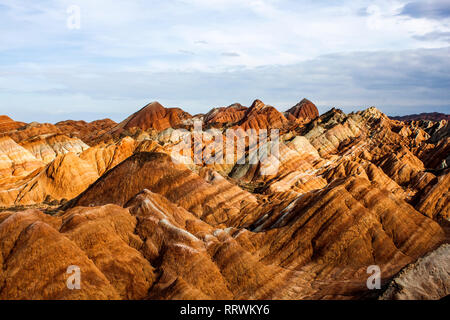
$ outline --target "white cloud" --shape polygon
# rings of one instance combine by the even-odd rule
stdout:
[[[60,120],[69,117],[72,112],[103,112],[104,116],[130,114],[150,101],[157,100],[167,106],[178,106],[193,114],[207,111],[212,108],[238,102],[249,105],[256,97],[283,110],[293,105],[303,97],[309,98],[320,106],[321,113],[336,105],[349,111],[375,105],[388,114],[406,114],[426,109],[450,113],[450,67],[448,63],[449,47],[444,49],[367,52],[327,55],[299,63],[285,66],[269,66],[254,68],[243,68],[232,71],[208,72],[195,71],[185,72],[154,72],[138,70],[114,70],[110,68],[100,68],[94,65],[74,68],[66,67],[41,66],[38,70],[35,66],[31,72],[24,66],[7,80],[12,84],[0,91],[0,101],[9,101],[9,112],[0,109],[0,113],[21,114],[18,119],[32,121],[23,117],[33,115],[39,109],[42,113],[57,114]],[[11,74],[15,67],[0,68],[0,86],[5,83],[1,79],[4,74]],[[22,81],[27,87],[19,87]],[[36,86],[33,92],[33,82]]]
[[[8,94],[11,104],[19,110],[25,102],[24,94],[44,105],[46,95],[51,106],[61,102],[64,96],[77,101],[76,107],[82,110],[105,110],[106,104],[121,109],[125,98],[136,103],[161,96],[168,102],[190,104],[203,111],[216,101],[225,103],[227,94],[230,100],[249,99],[251,95],[260,96],[265,89],[276,102],[285,103],[294,97],[282,98],[285,93],[295,91],[296,81],[302,84],[303,95],[313,92],[317,100],[334,101],[323,87],[331,85],[339,100],[348,104],[363,100],[362,92],[368,88],[360,88],[361,99],[357,101],[336,88],[338,81],[350,81],[356,77],[345,69],[333,68],[323,56],[339,53],[349,57],[354,52],[372,52],[375,57],[377,52],[391,52],[391,63],[404,56],[396,57],[395,52],[425,48],[439,48],[448,47],[449,19],[404,16],[400,14],[408,1],[368,0],[355,1],[233,0],[182,0],[160,1],[133,0],[123,1],[99,0],[45,0],[32,2],[23,0],[0,0],[0,55],[0,94]],[[374,74],[380,69],[388,75],[402,80],[405,74],[390,74],[381,60],[368,61],[367,55],[361,56],[354,54],[352,63],[360,69],[367,65]],[[67,9],[72,3],[81,7],[81,30],[70,30],[66,27]],[[291,68],[308,79],[308,83],[290,73]],[[314,63],[314,69],[309,71],[307,64],[323,60],[325,65]],[[0,107],[0,113],[9,113],[7,107]],[[208,86],[208,92],[201,91],[202,86]],[[268,68],[277,71],[259,72]],[[240,88],[236,91],[235,83],[240,83]],[[349,71],[357,69],[348,64]],[[189,88],[197,97],[183,88]],[[368,90],[367,99],[373,98]],[[137,107],[130,102],[129,108]],[[207,84],[201,77],[208,79]],[[246,72],[253,76],[246,77]]]

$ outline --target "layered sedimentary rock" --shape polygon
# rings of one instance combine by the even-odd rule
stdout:
[[[313,120],[319,117],[319,112],[317,108],[312,102],[307,99],[303,99],[303,100],[294,106],[286,112],[286,113],[290,114],[296,118],[298,119],[307,120]]]
[[[450,221],[450,190],[449,192],[450,184],[450,169],[444,174],[435,178],[424,188],[423,192],[419,193],[416,197],[415,201],[417,210],[428,216],[432,218],[436,218],[441,217]]]
[[[450,115],[448,114],[441,113],[435,112],[431,112],[433,113],[425,113],[417,114],[402,116],[398,116],[390,117],[395,120],[406,121],[426,120],[437,121],[445,120],[449,121],[450,119]]]
[[[47,136],[59,134],[63,134],[55,125],[48,123],[41,123],[33,122],[24,125],[16,130],[0,133],[0,136],[7,136],[14,140],[15,142],[20,143],[31,138],[42,136]]]
[[[100,144],[90,148],[84,151],[80,156],[81,159],[86,161],[92,165],[97,171],[99,176],[103,175],[104,173],[132,155],[137,145],[137,142],[131,138],[125,137],[116,143],[104,144]]]
[[[250,108],[247,109],[242,119],[238,124],[243,130],[252,129],[282,128],[284,126],[288,124],[288,120],[284,116],[284,115],[273,107],[265,104],[259,100],[255,100]]]
[[[24,126],[26,124],[22,122],[17,122],[5,115],[0,115],[0,133],[9,132],[16,130],[19,128]]]
[[[236,123],[242,120],[247,112],[247,108],[239,104],[234,104],[227,107],[217,108],[213,109],[204,116],[204,124],[229,124]]]
[[[449,167],[450,161],[450,125],[449,121],[443,120],[438,122],[424,121],[414,122],[410,125],[416,126],[427,132],[430,137],[428,143],[423,145],[418,148],[417,154],[428,168],[437,169],[444,169]]]
[[[152,102],[123,121],[111,131],[113,132],[127,130],[134,128],[138,128],[144,130],[153,129],[159,131],[182,124],[183,121],[191,118],[191,115],[178,108],[166,108],[157,102]]]
[[[144,242],[134,233],[137,223],[136,218],[130,215],[128,210],[112,205],[96,208],[77,208],[67,211],[62,217],[62,223],[60,229],[60,233],[75,243],[103,274],[122,299],[139,299],[146,298],[149,290],[156,277],[154,269],[149,262],[139,250]]]
[[[10,176],[18,176],[25,175],[40,167],[44,165],[42,161],[36,158],[31,152],[19,145],[9,137],[2,137],[0,140],[0,166],[1,180]]]
[[[0,193],[0,203],[28,205],[56,200],[71,199],[79,194],[98,178],[98,172],[92,167],[90,163],[81,159],[73,153],[67,153],[67,154],[59,156],[53,161],[45,167],[30,174],[21,186],[11,189],[7,192]]]
[[[229,216],[238,214],[241,207],[249,203],[252,199],[234,199],[234,194],[229,195],[216,185],[209,183],[183,165],[174,163],[169,155],[162,153],[139,152],[117,166],[105,175],[78,197],[70,203],[71,207],[92,205],[97,206],[111,203],[124,206],[138,193],[143,189],[147,189],[165,196],[171,201],[213,224],[219,224],[225,222]],[[99,192],[103,195],[98,197]]]
[[[325,156],[336,152],[341,145],[341,144],[351,140],[360,135],[361,131],[359,124],[351,118],[346,115],[340,110],[333,109],[311,123],[307,128],[305,136],[318,151],[321,156]]]
[[[108,280],[110,286],[105,286],[102,281],[85,278],[80,295],[85,298],[119,298],[194,299],[204,298],[221,299],[263,298],[268,299],[329,298],[352,297],[364,290],[366,265],[379,263],[387,277],[422,253],[428,245],[437,243],[443,234],[437,224],[416,212],[403,212],[405,205],[397,212],[390,212],[388,202],[380,203],[381,195],[360,188],[356,182],[350,180],[347,185],[331,186],[324,196],[316,193],[301,198],[284,216],[277,219],[278,226],[268,225],[257,232],[242,229],[213,227],[185,209],[176,205],[163,196],[145,189],[130,200],[126,209],[113,205],[92,208],[80,207],[71,209],[57,219],[38,213],[43,229],[37,235],[52,244],[45,247],[41,255],[48,255],[50,250],[64,253],[64,247],[70,243],[75,243],[82,270],[98,270],[96,277]],[[10,220],[20,216],[34,221],[35,217],[28,218],[30,212],[2,214],[0,230],[11,230]],[[61,268],[64,272],[66,260],[61,260],[56,266],[46,265],[48,270],[39,270],[43,274],[53,274]],[[0,291],[7,298],[22,297],[5,286]],[[42,232],[55,226],[59,232],[51,232],[55,240],[43,237]],[[53,277],[54,285],[62,287],[65,283],[63,275]],[[82,257],[88,257],[95,266],[85,266]],[[22,294],[29,294],[30,286],[24,282]],[[68,289],[65,296],[60,292],[60,298],[72,298]],[[98,287],[95,292],[87,290],[93,283]],[[361,201],[349,195],[361,195]],[[314,198],[321,198],[320,202],[314,205]],[[367,181],[363,188],[371,188]],[[49,297],[44,290],[42,297]],[[330,213],[324,218],[323,212]],[[404,213],[403,217],[393,218]]]
[[[379,296],[381,292],[368,290],[366,283],[368,266],[377,265],[382,269],[382,285],[389,288],[382,297],[392,299],[440,298],[448,289],[446,267],[448,251],[445,246],[420,260],[425,255],[449,239],[447,222],[449,218],[448,125],[447,120],[402,122],[390,119],[374,107],[348,115],[335,108],[320,116],[312,103],[304,100],[284,114],[256,99],[250,108],[237,104],[192,117],[178,108],[167,109],[156,103],[151,103],[119,124],[106,120],[96,122],[66,121],[55,125],[34,123],[8,128],[0,139],[0,207],[11,207],[0,212],[0,299],[354,299]],[[216,139],[228,143],[227,129],[239,129],[235,142],[242,142],[243,150],[233,148],[231,162],[215,162],[230,151],[219,148]],[[81,290],[69,290],[67,268],[74,265],[81,269]],[[193,135],[194,119],[210,130],[196,140]],[[24,205],[36,207],[52,214],[17,208]],[[187,155],[173,153],[188,141]],[[252,142],[249,136],[254,131],[259,139]],[[273,129],[278,130],[278,135],[270,136]]]
[[[49,136],[45,135],[27,139],[19,144],[32,153],[35,158],[45,163],[48,163],[55,159],[57,156],[66,154],[70,152],[77,154],[81,154],[85,150],[86,150],[90,147],[83,142],[83,141],[77,138],[70,138],[64,135],[53,135]]]
[[[64,134],[69,136],[78,138],[84,142],[90,144],[97,138],[112,129],[117,124],[113,121],[109,119],[103,119],[90,122],[69,120],[56,123],[55,126]]]
[[[2,267],[0,273],[0,296],[1,300],[10,299],[118,299],[119,295],[103,274],[79,247],[72,241],[60,233],[61,219],[52,217],[35,210],[29,210],[21,213],[4,212],[0,213],[0,263]],[[88,281],[83,281],[83,290],[69,290],[67,283],[70,275],[66,272],[70,266],[76,266],[83,271],[83,277]]]
[[[81,193],[107,171],[132,155],[136,148],[154,150],[156,145],[145,143],[140,144],[128,137],[121,140],[116,144],[101,144],[94,147],[89,147],[75,138],[62,138],[63,144],[58,143],[61,137],[53,137],[49,139],[29,142],[26,145],[35,155],[11,141],[8,143],[16,147],[15,151],[8,150],[9,158],[5,157],[4,168],[5,178],[0,181],[2,190],[0,190],[0,206],[7,207],[15,205],[32,205],[47,202],[66,200],[72,199]],[[21,172],[19,177],[14,176]]]

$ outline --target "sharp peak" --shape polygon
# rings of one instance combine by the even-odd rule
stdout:
[[[147,104],[143,107],[131,115],[129,116],[132,117],[144,113],[153,109],[167,109],[157,101],[154,101]]]
[[[384,113],[374,106],[372,106],[362,111],[358,112],[359,114],[363,116],[367,116],[379,118],[384,116],[385,118],[386,116]]]
[[[163,105],[157,101],[153,101],[149,103],[142,108],[143,109],[149,107],[159,106],[163,107]]]
[[[151,102],[146,105],[137,112],[138,113],[141,111],[151,109],[156,109],[173,110],[179,110],[183,112],[188,113],[181,108],[179,107],[166,107],[157,101],[152,101],[154,102]]]
[[[310,105],[316,108],[317,108],[315,104],[313,102],[306,98],[303,98],[303,99],[288,110],[286,111],[288,112],[297,109],[306,105]]]

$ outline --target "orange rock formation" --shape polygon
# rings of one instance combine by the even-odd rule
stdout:
[[[0,117],[0,272],[0,299],[294,299],[425,298],[438,299],[449,292],[445,263],[448,259],[450,203],[449,195],[450,175],[448,167],[450,138],[447,120],[402,122],[390,119],[374,107],[348,115],[335,108],[320,116],[313,103],[305,99],[284,114],[256,99],[250,108],[236,104],[193,117],[179,108],[165,108],[155,101],[118,124],[107,119],[88,123],[81,121],[66,121],[55,124],[18,123],[5,116]],[[262,148],[245,140],[243,154],[232,158],[231,163],[209,163],[218,148],[208,139],[201,150],[210,154],[198,163],[182,163],[170,155],[193,129],[194,118],[226,140],[226,130],[231,128],[247,130],[279,129],[279,156],[265,163],[247,161]],[[369,265],[379,265],[387,292],[369,290],[366,285]],[[67,268],[74,265],[81,269],[81,290],[69,290]],[[266,167],[276,166],[277,170],[264,175]]]

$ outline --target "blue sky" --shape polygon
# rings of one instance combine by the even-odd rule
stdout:
[[[283,111],[306,97],[316,103],[322,113],[336,106],[347,112],[375,105],[389,116],[431,111],[450,113],[450,0],[400,1],[379,1],[217,0],[176,0],[158,1],[130,0],[124,1],[100,0],[40,1],[0,0],[0,114],[7,114],[16,120],[50,122],[68,119],[91,120],[108,117],[119,121],[149,102],[157,100],[167,107],[180,107],[192,114],[203,113],[214,107],[223,106],[238,102],[248,106],[257,97]],[[80,29],[67,28],[68,8],[73,5],[80,7]]]

